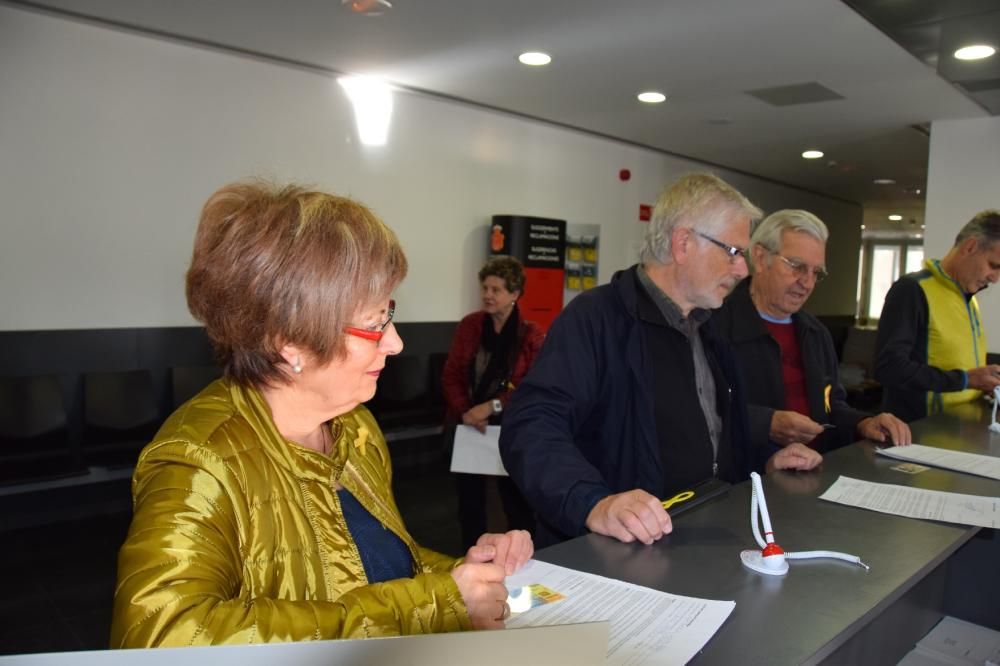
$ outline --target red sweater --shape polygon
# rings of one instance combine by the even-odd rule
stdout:
[[[460,422],[462,414],[473,406],[469,397],[470,389],[469,385],[470,369],[480,345],[484,315],[481,310],[465,316],[457,327],[442,374],[442,385],[448,418]],[[544,341],[544,333],[539,325],[530,321],[522,320],[518,332],[520,344],[509,383],[516,387],[527,373],[534,361]],[[510,389],[498,397],[506,407]]]

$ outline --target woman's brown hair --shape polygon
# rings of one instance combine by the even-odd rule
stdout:
[[[346,350],[343,329],[360,310],[387,298],[407,273],[407,262],[396,235],[365,206],[346,198],[310,190],[296,185],[281,187],[258,181],[226,185],[209,198],[202,211],[186,281],[187,304],[194,317],[203,322],[226,376],[244,385],[260,385],[287,382],[279,350],[284,343],[295,344],[310,350],[321,365],[343,355]]]

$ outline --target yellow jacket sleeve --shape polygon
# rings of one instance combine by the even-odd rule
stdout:
[[[243,643],[383,636],[465,630],[471,628],[457,585],[448,572],[455,560],[419,547],[421,572],[410,578],[369,585],[363,580],[335,583],[321,573],[328,568],[340,568],[350,552],[320,553],[323,567],[311,566],[295,535],[281,530],[269,536],[275,543],[273,556],[258,562],[247,554],[247,539],[254,538],[253,513],[268,507],[245,506],[238,488],[244,474],[234,473],[232,461],[213,460],[207,453],[201,461],[188,449],[184,458],[147,456],[140,463],[133,484],[136,511],[128,536],[119,556],[119,581],[115,595],[111,642],[113,647],[139,647]],[[277,586],[269,595],[259,593],[267,585]],[[300,532],[291,522],[287,532]]]

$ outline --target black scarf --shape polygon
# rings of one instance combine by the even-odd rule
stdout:
[[[518,348],[517,344],[520,321],[519,311],[516,303],[500,332],[495,332],[492,317],[484,312],[479,352],[485,354],[489,360],[477,382],[476,373],[476,363],[471,364],[470,370],[471,376],[470,380],[472,403],[479,404],[496,397],[505,389],[509,381]]]

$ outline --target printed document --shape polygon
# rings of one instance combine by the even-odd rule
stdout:
[[[912,488],[897,485],[874,483],[841,476],[819,499],[900,516],[993,528],[1000,526],[1000,498],[980,496]]]
[[[519,571],[506,579],[513,616],[505,623],[508,628],[533,627],[608,620],[611,627],[606,663],[617,665],[661,664],[684,664],[696,655],[717,631],[735,607],[735,602],[708,600],[669,594],[632,584],[561,567],[532,559]]]
[[[500,457],[498,446],[500,431],[500,426],[487,426],[485,435],[472,426],[458,425],[456,429],[450,471],[457,472],[501,476],[508,476]]]
[[[877,450],[877,454],[902,460],[920,463],[925,465],[953,470],[1000,480],[1000,458],[984,455],[954,451],[915,444],[907,446],[896,446]]]

